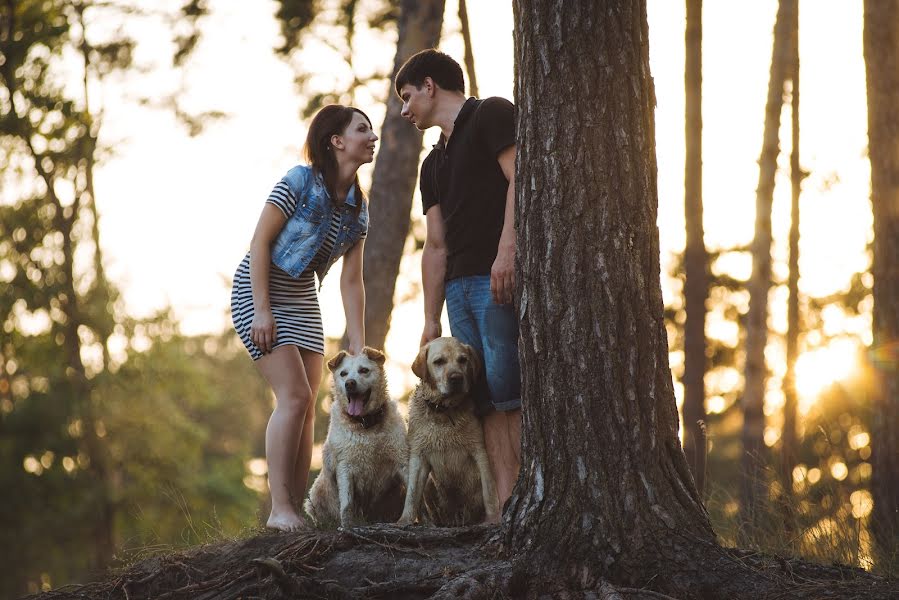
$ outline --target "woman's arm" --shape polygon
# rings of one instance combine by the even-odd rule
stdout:
[[[251,243],[250,254],[250,275],[254,310],[250,333],[251,341],[264,353],[270,353],[276,340],[276,329],[271,310],[269,287],[269,272],[271,260],[271,245],[283,227],[286,220],[284,213],[273,204],[266,203],[259,218]]]
[[[365,309],[365,295],[363,277],[363,261],[364,239],[360,239],[344,256],[340,284],[347,326],[348,352],[353,355],[360,353],[365,343],[364,315]]]

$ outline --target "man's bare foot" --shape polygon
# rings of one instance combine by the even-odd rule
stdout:
[[[305,520],[296,513],[287,511],[279,512],[272,511],[266,525],[267,528],[288,532],[294,532],[307,527]]]

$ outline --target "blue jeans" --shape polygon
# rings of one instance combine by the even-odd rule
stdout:
[[[452,336],[475,348],[481,357],[484,365],[484,374],[476,394],[476,402],[479,413],[484,414],[493,409],[504,412],[519,409],[521,405],[521,382],[518,352],[518,320],[513,305],[494,304],[490,289],[490,277],[486,275],[455,278],[445,283],[445,295]]]

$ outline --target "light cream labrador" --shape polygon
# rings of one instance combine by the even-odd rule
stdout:
[[[499,517],[497,495],[485,447],[482,426],[473,411],[472,391],[480,370],[480,359],[471,347],[452,337],[443,337],[434,340],[422,348],[411,369],[421,380],[410,398],[408,439],[410,455],[408,485],[403,513],[397,524],[403,525],[422,520],[430,520],[440,526],[459,526],[484,521],[497,522]],[[423,498],[427,514],[422,513]]]
[[[385,355],[379,351],[366,346],[361,353],[354,356],[341,351],[328,362],[333,381],[329,428],[323,448],[323,467],[312,486],[304,507],[318,527],[336,526],[349,527],[357,524],[375,522],[393,522],[401,512],[405,493],[406,473],[408,453],[405,426],[394,401],[389,397],[384,370]]]

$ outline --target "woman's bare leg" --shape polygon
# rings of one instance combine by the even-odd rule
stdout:
[[[315,402],[318,394],[323,366],[323,355],[300,348],[300,352],[311,391],[311,401],[309,402],[299,443],[299,448],[293,478],[293,493],[295,501],[301,503],[305,497],[308,484],[308,479],[313,448],[315,414],[316,410]]]
[[[269,484],[272,502],[272,511],[267,523],[268,527],[285,531],[294,531],[304,525],[305,521],[297,512],[291,500],[294,470],[296,465],[300,440],[312,396],[304,365],[298,346],[288,345],[279,347],[255,361],[257,368],[273,389],[276,399],[276,405],[268,423],[265,442]]]

